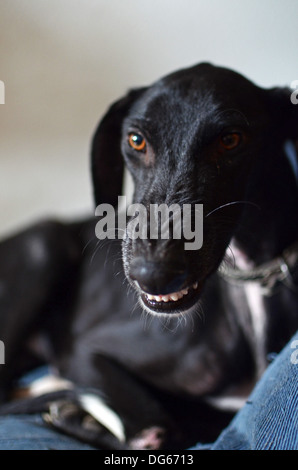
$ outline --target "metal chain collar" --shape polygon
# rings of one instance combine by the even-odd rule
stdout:
[[[296,266],[298,266],[298,241],[284,251],[280,257],[278,257],[255,268],[250,270],[242,270],[235,268],[229,268],[225,261],[221,264],[218,270],[220,276],[230,283],[243,284],[246,282],[258,282],[263,289],[264,295],[271,295],[276,292],[276,285],[281,282],[291,289],[298,291],[298,285],[295,284],[291,274]]]

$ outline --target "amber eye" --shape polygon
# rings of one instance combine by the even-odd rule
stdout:
[[[233,132],[235,133],[229,133],[222,136],[220,140],[220,144],[223,149],[227,150],[231,150],[235,148],[240,144],[241,140],[241,134],[239,133]]]
[[[144,150],[146,146],[146,142],[144,138],[141,134],[135,133],[130,133],[128,137],[128,142],[131,147],[135,150],[139,151],[143,151]]]

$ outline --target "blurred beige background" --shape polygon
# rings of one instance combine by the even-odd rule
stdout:
[[[262,86],[287,85],[298,78],[298,0],[38,0],[0,0],[0,78],[5,84],[5,104],[0,104],[0,236],[4,236],[42,217],[54,216],[71,219],[93,211],[92,193],[89,172],[89,154],[90,138],[99,119],[112,101],[119,97],[130,87],[148,84],[163,75],[178,68],[206,61],[234,68]]]

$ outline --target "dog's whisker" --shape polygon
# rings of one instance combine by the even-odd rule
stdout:
[[[106,245],[108,245],[108,249],[105,255],[106,256],[105,261],[105,266],[106,264],[107,258],[111,258],[110,257],[111,244],[108,242],[112,242],[112,243],[116,241],[115,239],[98,239],[95,246],[94,251],[90,259],[90,265],[92,264],[99,250],[103,249]],[[116,254],[112,256],[115,256],[114,262],[116,262],[118,260],[122,260],[122,256],[116,253]]]
[[[89,262],[90,264],[90,266],[93,262],[96,255],[98,251],[99,250],[106,244],[106,240],[101,240],[96,243],[96,246],[92,255]]]
[[[94,240],[92,237],[84,246],[82,250],[82,255],[86,254],[85,253],[85,252],[91,243],[95,241]]]
[[[261,209],[259,205],[251,201],[240,200],[238,201],[233,201],[219,206],[206,214],[205,217],[206,218],[217,211],[229,206],[239,204],[245,204],[253,206],[260,210]]]

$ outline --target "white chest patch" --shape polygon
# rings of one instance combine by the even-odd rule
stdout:
[[[252,332],[254,336],[253,340],[255,344],[256,357],[255,357],[257,368],[257,376],[260,377],[263,373],[267,366],[266,355],[265,343],[266,323],[266,316],[265,312],[264,299],[261,286],[255,282],[247,282],[244,286],[244,290],[246,298],[250,313]]]

